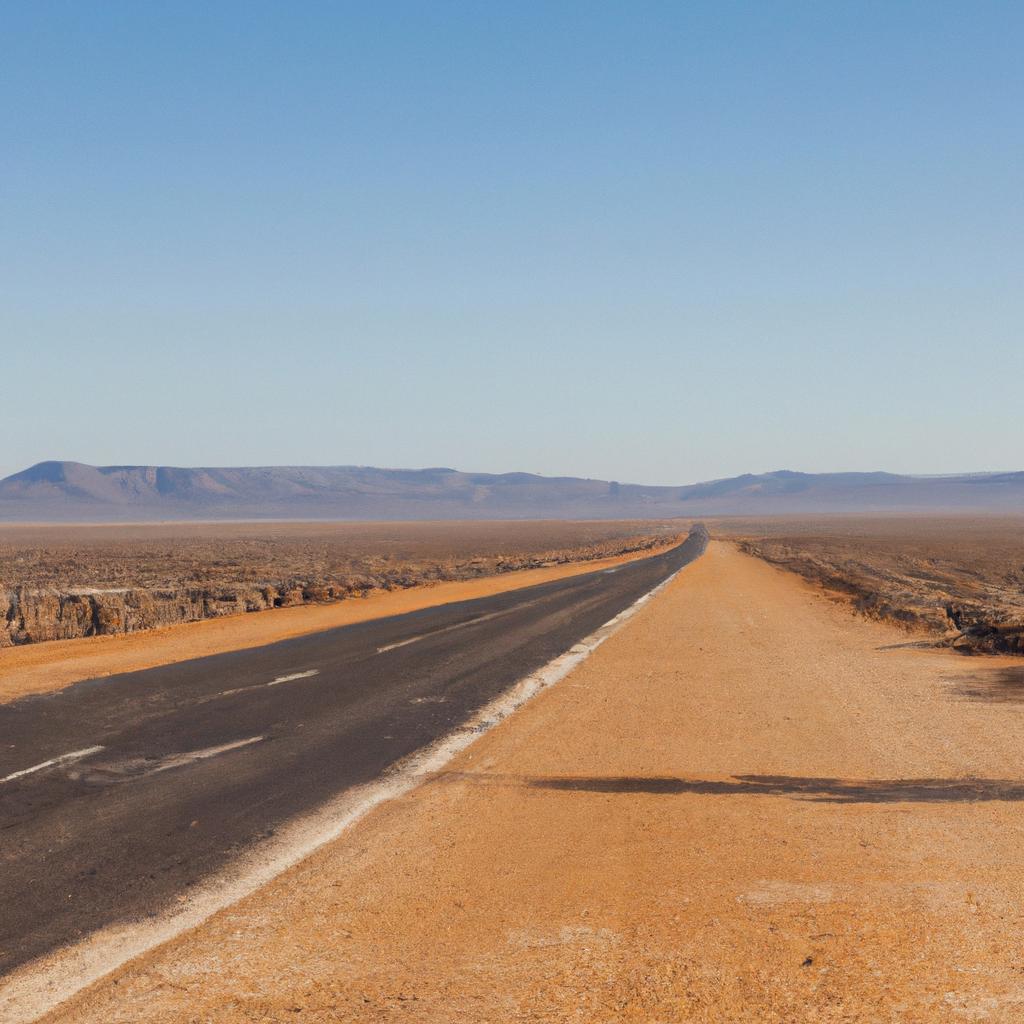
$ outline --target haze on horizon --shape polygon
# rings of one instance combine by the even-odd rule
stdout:
[[[0,402],[7,422],[0,477],[50,458],[97,464],[450,466],[480,472],[525,471],[671,485],[774,469],[940,473],[1021,469],[1024,287],[1022,7],[1005,3],[589,5],[358,4],[78,5],[42,0],[5,6],[0,37],[3,225]]]

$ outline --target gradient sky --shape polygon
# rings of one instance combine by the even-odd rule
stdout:
[[[4,429],[0,475],[52,457],[97,463],[445,465],[481,471],[523,470],[669,484],[770,469],[944,471],[1024,468],[1024,5],[1015,2],[483,3],[7,2],[0,13],[0,394]]]

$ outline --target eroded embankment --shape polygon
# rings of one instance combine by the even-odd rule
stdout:
[[[22,585],[0,586],[0,648],[37,642],[121,634],[249,612],[311,604],[326,604],[383,590],[396,590],[443,582],[463,581],[524,570],[589,561],[656,550],[676,541],[662,533],[610,540],[536,554],[496,555],[457,561],[418,562],[412,565],[391,564],[363,572],[261,583],[222,583],[199,586],[151,586],[65,589]]]
[[[806,546],[769,539],[741,539],[736,542],[741,551],[797,574],[817,586],[849,601],[856,613],[932,637],[936,643],[967,652],[994,654],[1024,654],[1024,588],[1013,574],[1000,573],[971,560],[970,564],[941,564],[935,558],[884,557],[874,553],[863,553],[858,559],[841,550],[831,550],[810,544]]]

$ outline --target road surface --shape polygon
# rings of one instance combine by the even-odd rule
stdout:
[[[534,587],[355,625],[269,645],[78,684],[64,690],[0,706],[0,974],[110,923],[156,914],[173,899],[291,819],[310,811],[348,788],[377,778],[391,765],[445,735],[517,681],[565,651],[703,552],[707,534],[698,527],[683,544],[655,557]]]

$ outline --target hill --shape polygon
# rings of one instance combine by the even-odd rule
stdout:
[[[136,521],[182,519],[387,519],[644,518],[886,511],[943,512],[1024,511],[1024,472],[924,477],[880,473],[809,474],[787,471],[753,474],[684,486],[648,486],[570,477],[547,477],[526,473],[487,474],[435,468],[413,470],[347,466],[295,467],[184,468],[151,466],[89,466],[78,462],[44,462],[0,480],[0,521]]]

